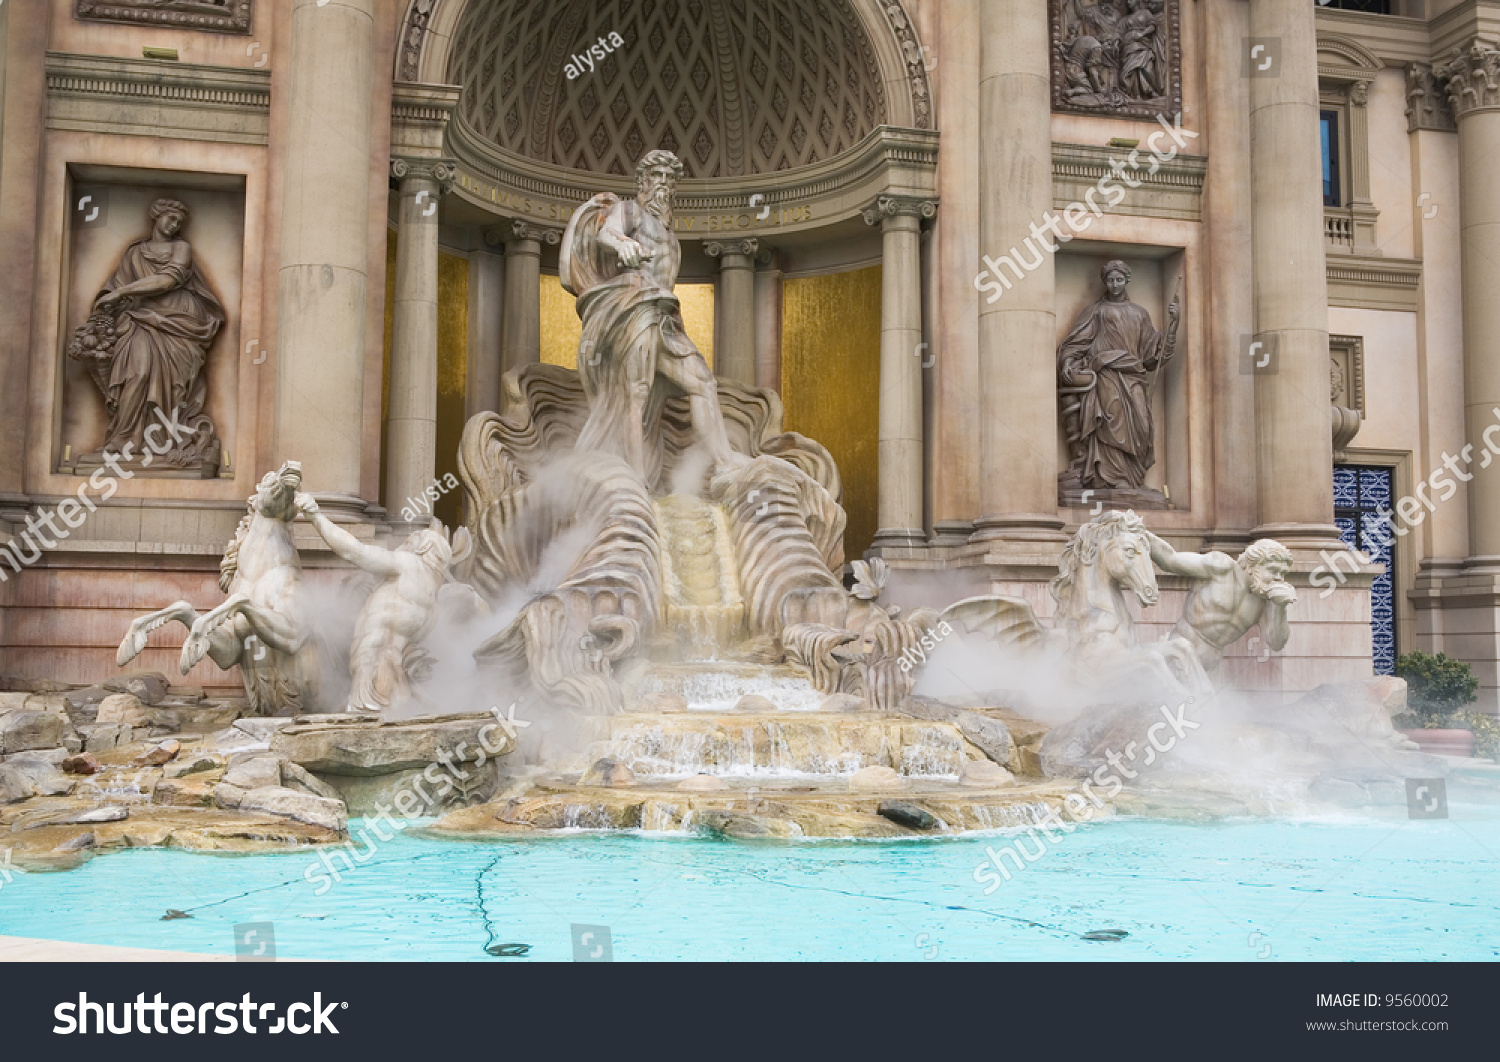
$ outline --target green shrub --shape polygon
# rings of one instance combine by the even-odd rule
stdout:
[[[1500,762],[1500,720],[1480,712],[1463,712],[1455,715],[1452,721],[1453,725],[1469,730],[1475,734],[1474,757],[1485,758]]]
[[[1449,658],[1443,653],[1433,655],[1418,651],[1405,654],[1397,659],[1395,675],[1408,682],[1408,707],[1424,727],[1440,727],[1455,713],[1476,700],[1478,681],[1472,674],[1467,663]]]

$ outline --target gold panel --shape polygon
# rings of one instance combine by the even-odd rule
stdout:
[[[581,324],[575,309],[575,299],[563,289],[557,276],[544,274],[541,278],[540,305],[541,335],[541,362],[576,369],[577,348],[581,338]],[[686,332],[703,354],[709,366],[713,367],[714,305],[714,284],[679,284],[674,291],[681,304]]]
[[[435,473],[438,480],[457,471],[457,450],[464,423],[464,393],[466,373],[468,278],[468,258],[440,253],[438,281],[438,345]],[[381,414],[383,425],[388,415],[397,247],[396,232],[388,236],[385,287],[385,322]],[[434,505],[434,514],[452,529],[460,523],[461,491],[450,490]],[[382,432],[380,459],[380,477],[383,505],[390,511],[398,511],[405,499],[383,498],[386,469],[388,433]]]
[[[435,473],[440,481],[450,472],[457,478],[457,452],[464,425],[469,261],[466,257],[439,253],[438,319],[438,362]],[[462,491],[450,488],[435,505],[433,513],[451,529],[459,525]]]
[[[845,537],[846,557],[859,559],[871,543],[877,529],[879,368],[882,274],[880,265],[849,272],[783,281],[781,393],[785,412],[784,426],[822,443],[835,459],[841,472],[848,523]]]

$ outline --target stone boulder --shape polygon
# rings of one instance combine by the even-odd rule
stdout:
[[[95,724],[116,724],[134,727],[144,727],[149,725],[150,718],[139,697],[132,693],[114,693],[104,698],[99,704],[95,719]]]
[[[745,694],[739,698],[733,707],[734,711],[741,712],[774,713],[778,711],[777,705],[767,697],[757,694]]]
[[[960,777],[960,784],[971,788],[999,788],[1014,785],[1016,781],[1009,770],[989,760],[974,760],[966,764]]]
[[[677,784],[676,789],[692,792],[709,792],[726,790],[730,788],[725,780],[717,776],[706,774],[698,774],[688,778]]]
[[[863,768],[854,772],[847,777],[850,788],[868,788],[875,789],[898,788],[904,786],[905,781],[895,769],[888,766],[876,765]]]
[[[158,672],[133,672],[123,677],[109,680],[101,684],[106,688],[118,693],[128,693],[133,695],[146,705],[154,705],[165,697],[170,684],[166,676]]]
[[[621,787],[632,786],[635,782],[635,775],[628,767],[611,759],[606,758],[596,761],[583,776],[580,784],[588,786]]]
[[[928,831],[935,829],[940,825],[940,820],[925,809],[908,801],[883,801],[878,806],[877,813],[890,821],[913,830]]]
[[[347,810],[342,802],[313,795],[277,785],[257,788],[245,791],[239,801],[238,810],[263,812],[343,833],[347,831]]]
[[[1014,766],[1016,762],[1016,746],[1009,729],[1003,721],[974,711],[961,711],[956,714],[952,721],[967,740],[979,749],[993,762],[1007,768]]]
[[[34,793],[29,779],[23,771],[16,767],[8,765],[0,765],[0,805],[16,803],[29,799]]]
[[[70,794],[77,781],[68,777],[48,758],[34,753],[7,757],[5,766],[21,773],[28,780],[34,796],[53,796]]]
[[[72,728],[66,716],[56,712],[24,710],[9,712],[0,717],[0,750],[7,754],[31,750],[57,748],[61,747]]]
[[[299,765],[288,761],[279,761],[281,784],[288,788],[304,791],[312,795],[334,800],[344,801],[338,790]]]
[[[515,749],[515,737],[489,713],[469,713],[384,722],[324,716],[330,722],[297,720],[277,731],[270,743],[272,753],[319,774],[373,776],[440,764],[445,756],[451,762],[474,762],[507,754]]]
[[[231,758],[223,777],[223,782],[245,790],[282,785],[282,763],[277,757],[267,754],[251,754],[240,754]]]
[[[67,773],[81,775],[92,775],[98,773],[101,768],[100,761],[93,755],[86,752],[67,757],[60,766],[63,771]]]

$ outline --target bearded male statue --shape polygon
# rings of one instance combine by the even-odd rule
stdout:
[[[1237,560],[1217,550],[1201,554],[1176,550],[1157,536],[1147,532],[1152,560],[1164,571],[1186,577],[1194,581],[1178,621],[1167,639],[1191,650],[1206,673],[1216,670],[1227,647],[1258,625],[1262,639],[1274,651],[1284,648],[1289,638],[1288,607],[1296,602],[1296,591],[1284,578],[1294,562],[1290,552],[1276,540],[1261,539],[1248,546]]]
[[[681,262],[681,246],[673,231],[673,195],[684,166],[672,152],[655,149],[642,157],[636,169],[637,197],[626,201],[608,192],[597,195],[573,213],[562,243],[559,275],[564,289],[577,296],[576,308],[583,324],[577,364],[590,410],[575,449],[613,453],[625,459],[650,486],[661,464],[657,441],[653,436],[667,392],[659,383],[670,383],[687,395],[695,435],[710,457],[715,475],[745,463],[746,458],[730,449],[711,368],[685,331],[678,301],[673,292]]]

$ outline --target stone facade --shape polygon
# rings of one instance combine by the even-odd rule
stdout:
[[[1393,545],[1392,633],[1398,649],[1443,650],[1473,663],[1493,711],[1500,670],[1500,483],[1485,462],[1500,386],[1485,338],[1496,330],[1488,140],[1500,135],[1494,3],[1431,3],[1397,18],[1321,8],[1302,0],[763,0],[642,0],[625,16],[586,0],[171,0],[38,0],[42,18],[0,4],[5,150],[0,156],[0,368],[0,543],[26,544],[27,519],[84,489],[97,509],[33,563],[0,561],[0,671],[83,681],[106,677],[124,620],[173,598],[211,600],[218,559],[261,472],[297,458],[324,513],[365,542],[396,545],[403,504],[456,466],[447,394],[468,414],[504,407],[507,374],[543,359],[542,308],[571,212],[596,191],[627,192],[636,159],[664,147],[686,163],[673,223],[683,248],[680,282],[714,287],[714,371],[739,385],[814,387],[787,407],[836,406],[848,430],[829,445],[846,473],[850,558],[872,549],[890,564],[892,601],[937,606],[980,591],[1023,596],[1048,619],[1047,583],[1068,535],[1102,498],[1058,494],[1070,457],[1055,352],[1099,290],[1099,267],[1118,258],[1131,269],[1130,297],[1160,330],[1178,295],[1176,343],[1146,394],[1152,459],[1138,487],[1163,499],[1143,519],[1181,550],[1239,549],[1265,535],[1291,546],[1301,601],[1285,651],[1230,659],[1257,688],[1292,692],[1370,671],[1377,567],[1345,553],[1333,465],[1387,470],[1395,506],[1413,496]],[[189,206],[187,238],[225,316],[204,353],[205,403],[223,456],[211,474],[121,477],[105,499],[76,463],[102,439],[109,411],[67,346],[151,202],[166,195]],[[878,297],[845,323],[869,348],[819,375],[796,332],[811,306],[838,317],[835,277],[880,265]],[[316,533],[298,527],[308,580],[337,584],[345,569]],[[1162,603],[1142,616],[1143,629],[1164,628],[1185,589],[1164,576]],[[1320,191],[1319,113],[1332,116],[1333,188]],[[141,665],[166,668],[176,654],[151,641]],[[201,664],[189,681],[232,687],[235,680]]]

